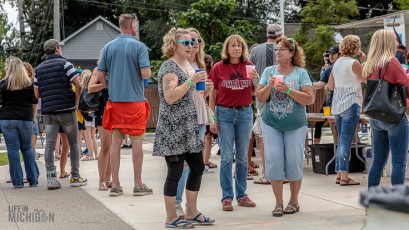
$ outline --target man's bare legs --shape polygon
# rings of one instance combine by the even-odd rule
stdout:
[[[143,187],[142,178],[142,173],[143,157],[142,140],[132,140],[131,138],[132,150],[132,156],[134,171],[134,187],[140,188]]]
[[[120,158],[120,151],[123,139],[124,138],[112,139],[112,142],[110,150],[110,162],[111,166],[112,178],[111,184],[113,188],[120,188],[119,176]]]

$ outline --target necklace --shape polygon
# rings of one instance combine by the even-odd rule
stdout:
[[[234,71],[234,70],[231,63],[229,65],[234,74],[237,75],[239,72],[239,70],[241,66],[240,62],[236,71]]]

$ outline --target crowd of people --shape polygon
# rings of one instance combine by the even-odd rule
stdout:
[[[209,161],[213,138],[217,139],[221,159],[220,166],[221,208],[225,211],[234,211],[233,200],[240,206],[251,208],[257,206],[246,193],[248,176],[254,172],[255,164],[251,159],[254,138],[253,131],[254,116],[253,105],[255,100],[261,130],[256,134],[261,151],[262,174],[255,184],[270,184],[276,201],[272,215],[277,217],[298,212],[300,208],[299,194],[303,177],[303,161],[308,123],[305,106],[315,103],[315,89],[326,88],[329,92],[323,106],[331,106],[339,136],[336,154],[336,183],[345,186],[361,184],[348,177],[350,150],[362,109],[362,83],[379,77],[383,69],[385,80],[393,84],[404,85],[409,94],[409,80],[401,64],[395,56],[397,44],[395,34],[389,30],[379,30],[372,37],[368,57],[362,52],[360,38],[354,35],[347,35],[339,45],[332,46],[323,56],[324,64],[319,82],[315,82],[305,68],[305,53],[296,40],[285,36],[277,23],[267,26],[267,41],[250,49],[241,35],[230,35],[224,42],[220,60],[213,65],[212,57],[204,53],[205,42],[196,28],[172,28],[163,38],[162,52],[167,58],[161,66],[158,74],[159,114],[152,155],[164,157],[168,169],[164,187],[164,199],[166,210],[165,226],[171,228],[191,228],[195,225],[212,225],[216,221],[198,212],[197,201],[203,173],[212,173],[216,165]],[[81,145],[83,136],[89,153],[83,160],[98,160],[99,191],[109,191],[109,196],[115,197],[124,194],[119,178],[121,144],[129,135],[134,173],[133,196],[151,195],[154,191],[142,182],[143,149],[142,145],[151,108],[144,96],[144,80],[151,77],[148,48],[136,38],[136,21],[134,15],[123,14],[118,18],[121,34],[102,48],[97,65],[93,70],[79,71],[63,57],[59,41],[51,39],[43,44],[46,60],[35,68],[13,56],[6,60],[6,76],[0,83],[0,126],[7,145],[11,182],[16,189],[24,187],[24,177],[19,158],[19,150],[23,155],[27,181],[30,186],[38,186],[39,171],[36,163],[35,140],[38,104],[41,99],[41,113],[44,117],[46,140],[45,157],[47,188],[51,190],[60,188],[54,161],[61,139],[63,148],[60,154],[60,178],[70,177],[70,186],[85,186],[88,181],[80,175],[79,166],[82,150]],[[407,159],[408,143],[407,119],[405,115],[400,123],[388,123],[372,118],[374,162],[369,174],[369,187],[378,186],[390,149],[392,153],[392,185],[403,184]],[[78,105],[83,91],[100,95],[98,108],[94,111],[78,111]],[[290,199],[285,207],[283,199],[283,185],[287,181],[290,187]],[[322,123],[317,123],[314,144],[320,144]],[[64,170],[69,154],[71,165],[70,173]],[[95,136],[97,128],[101,144],[99,152]],[[181,205],[184,192],[186,199],[185,211]]]

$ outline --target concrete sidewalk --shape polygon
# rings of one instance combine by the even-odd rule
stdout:
[[[137,197],[132,196],[133,182],[133,174],[131,150],[127,149],[122,150],[120,173],[121,184],[125,194],[118,197],[109,197],[109,191],[98,191],[98,176],[97,161],[81,161],[80,166],[81,175],[89,180],[88,185],[80,188],[69,188],[68,179],[60,179],[63,185],[62,189],[51,191],[46,190],[43,156],[40,160],[39,166],[42,171],[39,188],[32,188],[14,189],[11,185],[3,183],[8,177],[8,167],[0,167],[0,178],[2,193],[0,197],[0,209],[3,214],[0,217],[0,229],[127,229],[131,228],[144,230],[159,229],[164,229],[165,215],[165,208],[163,198],[163,187],[167,169],[163,157],[152,157],[153,136],[149,134],[143,144],[144,152],[143,177],[145,185],[154,189],[154,194],[149,196]],[[233,202],[234,212],[224,212],[221,208],[221,189],[219,183],[219,168],[212,174],[204,174],[198,201],[199,210],[205,215],[216,220],[216,225],[205,228],[218,229],[291,229],[360,229],[364,226],[365,210],[358,202],[359,192],[367,188],[367,175],[363,173],[354,173],[350,176],[362,185],[342,187],[335,184],[335,175],[326,176],[313,173],[311,163],[307,165],[305,160],[304,169],[304,178],[299,199],[301,208],[299,213],[278,218],[271,215],[275,205],[275,200],[270,186],[253,184],[253,181],[248,181],[248,195],[258,206],[254,208],[246,208],[237,206],[237,202]],[[14,223],[8,221],[9,210],[7,205],[28,205],[30,210],[39,209],[54,213],[55,217],[54,222],[34,223]],[[286,204],[289,198],[289,184],[284,186],[284,198]],[[221,158],[213,153],[212,161],[219,164]],[[261,163],[260,157],[254,157],[254,162]],[[389,184],[390,178],[386,177],[382,182]],[[213,152],[217,152],[217,147],[213,147]]]

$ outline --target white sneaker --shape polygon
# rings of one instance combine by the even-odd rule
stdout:
[[[184,218],[185,216],[184,210],[183,209],[181,205],[182,204],[176,204],[176,213],[180,218]]]
[[[212,169],[210,169],[208,165],[205,165],[204,173],[213,173],[216,172]]]

